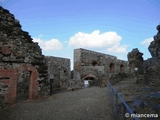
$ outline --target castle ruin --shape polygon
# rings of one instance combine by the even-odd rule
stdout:
[[[80,48],[81,49],[75,49],[74,52],[74,77],[79,79],[86,80],[91,80],[92,85],[100,86],[103,84],[107,84],[107,80],[108,81],[110,76],[113,74],[121,72],[123,73],[123,72],[127,73],[128,69],[128,62],[123,60],[117,59],[117,57],[110,55],[105,54],[93,51]]]
[[[74,49],[74,77],[75,78],[71,79],[70,63],[70,59],[62,58],[51,56],[44,56],[41,51],[41,49],[38,44],[39,43],[34,42],[28,32],[22,30],[21,26],[18,20],[7,10],[1,7],[0,8],[0,108],[4,108],[7,104],[14,104],[26,100],[32,100],[40,98],[44,96],[51,95],[52,91],[51,90],[57,89],[62,90],[66,90],[79,89],[83,87],[84,80],[90,80],[92,85],[96,86],[100,86],[104,83],[106,85],[110,75],[119,72],[127,72],[128,68],[128,63],[129,62],[117,59],[117,57],[109,55],[88,50],[84,49]]]

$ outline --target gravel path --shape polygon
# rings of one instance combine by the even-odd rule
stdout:
[[[27,102],[19,103],[10,109],[0,110],[0,120],[112,120],[111,106],[110,105],[107,94],[107,89],[106,87],[102,88],[98,87],[90,87],[92,88],[87,88],[78,90],[71,92],[67,92],[55,94],[44,100],[40,100],[32,102]]]

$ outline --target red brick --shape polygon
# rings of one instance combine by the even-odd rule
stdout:
[[[38,82],[36,81],[38,76],[38,74],[35,67],[32,66],[27,64],[23,64],[16,68],[11,70],[0,68],[0,76],[6,77],[10,77],[10,79],[6,80],[1,80],[0,82],[8,85],[8,88],[6,92],[5,97],[8,103],[9,102],[11,104],[15,104],[16,102],[16,95],[17,89],[18,75],[18,71],[21,69],[28,71],[32,72],[31,73],[30,83],[29,88],[29,100],[37,99],[38,98],[37,91],[36,91],[38,86]]]

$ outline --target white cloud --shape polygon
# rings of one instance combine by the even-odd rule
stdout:
[[[116,45],[114,46],[113,46],[107,49],[108,52],[123,53],[127,53],[126,49],[127,47],[127,45],[118,46]]]
[[[150,43],[151,42],[153,41],[153,38],[150,38],[146,39],[142,41],[141,42],[142,45],[148,46]]]
[[[63,46],[61,42],[57,39],[45,40],[43,40],[39,38],[33,38],[34,43],[35,42],[38,42],[40,47],[43,48],[41,49],[47,51],[52,50],[61,50]]]
[[[126,49],[127,45],[126,45],[121,46],[120,43],[121,40],[123,38],[120,36],[115,32],[113,32],[111,31],[100,34],[100,31],[98,30],[93,31],[91,34],[80,32],[79,32],[73,36],[69,39],[69,46],[71,46],[79,48],[103,48],[107,49],[107,51],[113,52],[117,52],[126,53]]]

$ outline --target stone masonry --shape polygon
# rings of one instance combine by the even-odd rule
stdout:
[[[143,68],[143,60],[144,62],[142,55],[143,57],[143,53],[142,53],[137,49],[139,48],[136,48],[134,49],[130,52],[128,53],[127,58],[128,56],[129,65],[130,69],[129,70],[131,74],[134,74],[135,70],[135,68],[138,68],[138,72],[139,74],[143,74],[144,73]]]
[[[31,38],[29,34],[21,29],[21,26],[18,20],[14,18],[14,15],[12,14],[7,10],[1,7],[0,8],[0,108],[3,108],[7,103],[10,104],[14,104],[19,101],[28,99],[30,100],[38,98],[40,91],[42,90],[40,86],[40,80],[42,84],[46,77],[47,77],[47,73],[45,65],[45,60],[40,48],[38,45],[38,43],[34,43]]]
[[[50,56],[46,56],[45,58],[46,60],[46,64],[48,68],[48,82],[50,82],[50,79],[53,79],[53,86],[55,89],[58,88],[62,90],[62,89],[66,89],[68,85],[68,81],[71,79],[70,64],[70,59],[57,57]]]
[[[146,73],[145,75],[147,79],[147,83],[152,86],[156,86],[157,88],[160,87],[160,26],[159,24],[156,28],[158,32],[153,38],[154,39],[150,44],[148,48],[149,51],[152,57],[153,58],[147,58],[149,59],[145,60],[143,64],[145,73]]]
[[[79,89],[83,87],[84,80],[90,80],[90,85],[100,86],[102,85],[106,85],[108,80],[109,80],[110,76],[116,73],[127,73],[128,69],[128,62],[118,59],[114,56],[92,51],[80,48],[74,50],[74,64],[73,79],[71,79],[70,63],[70,59],[62,58],[51,56],[46,56],[42,55],[41,49],[38,44],[39,43],[34,42],[28,32],[22,30],[19,20],[15,19],[14,15],[4,8],[0,7],[0,108],[4,108],[7,104],[14,104],[26,100],[31,100],[36,99],[43,96],[47,96],[52,93],[52,90],[57,89],[62,90],[66,90]]]
[[[150,44],[148,48],[149,51],[152,57],[153,58],[148,58],[147,60],[143,60],[143,53],[139,52],[140,51],[136,48],[132,50],[132,51],[128,53],[128,59],[129,63],[130,71],[132,74],[135,74],[135,70],[136,66],[138,68],[137,75],[137,81],[140,83],[144,83],[148,85],[155,86],[159,87],[160,83],[160,52],[160,26],[159,24],[156,28],[158,31],[157,35],[156,35],[152,38],[154,39]]]
[[[135,78],[136,78],[137,88],[134,92],[138,93],[136,94],[132,94],[136,96],[134,96],[133,102],[129,103],[131,108],[133,109],[135,113],[139,113],[139,114],[148,112],[148,113],[160,115],[160,25],[159,25],[155,28],[159,31],[158,32],[153,38],[154,39],[150,44],[148,48],[149,51],[152,57],[145,60],[143,60],[143,53],[139,52],[140,51],[136,48],[132,50],[132,51],[128,53],[128,57],[129,65],[131,73],[136,75]],[[137,70],[134,68],[138,68]]]
[[[84,49],[80,48],[81,49],[75,49],[74,52],[74,78],[80,79],[83,80],[91,80],[91,85],[101,86],[103,84],[107,84],[107,82],[109,79],[110,75],[115,74],[113,73],[123,72],[127,72],[128,68],[128,62],[126,61],[121,60],[117,59],[117,57],[110,55],[105,54],[97,52]]]

